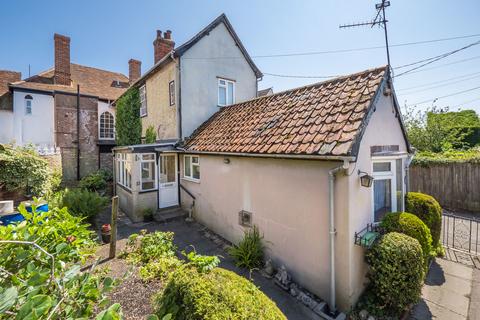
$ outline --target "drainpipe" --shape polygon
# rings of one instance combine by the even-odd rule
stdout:
[[[336,236],[334,217],[334,207],[335,195],[334,191],[335,185],[335,178],[337,173],[345,171],[349,166],[349,162],[345,159],[343,165],[332,169],[328,171],[329,181],[329,226],[330,248],[330,298],[329,305],[330,313],[334,314],[336,310],[336,297],[335,274],[335,234]]]
[[[80,174],[80,86],[81,85],[77,84],[77,102],[76,100],[77,106],[77,124],[76,122],[77,128],[77,162],[77,180],[80,180],[81,175]]]

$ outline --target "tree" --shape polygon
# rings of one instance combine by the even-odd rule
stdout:
[[[118,146],[137,144],[141,143],[141,133],[142,129],[141,124],[141,120],[139,115],[140,109],[140,100],[138,88],[131,87],[118,100],[116,105],[117,109],[116,114],[116,142]]]

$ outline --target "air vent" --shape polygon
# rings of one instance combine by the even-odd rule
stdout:
[[[252,213],[244,210],[243,210],[239,212],[239,224],[246,227],[251,227],[252,225]]]

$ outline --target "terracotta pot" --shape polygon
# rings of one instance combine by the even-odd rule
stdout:
[[[111,238],[111,234],[110,232],[106,233],[103,233],[102,231],[101,235],[102,241],[105,243],[110,243]]]

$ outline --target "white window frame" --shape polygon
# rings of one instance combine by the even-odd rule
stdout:
[[[380,157],[372,157],[371,166],[371,170],[373,178],[378,180],[391,179],[391,200],[392,212],[398,211],[397,195],[396,194],[397,190],[396,183],[397,185],[396,168],[396,161],[402,158],[402,169],[401,173],[402,183],[402,196],[403,208],[405,208],[405,193],[406,189],[405,180],[405,162],[406,156],[384,156]],[[390,163],[390,171],[374,172],[373,169],[374,163],[383,163],[386,162]],[[379,223],[375,221],[375,194],[374,181],[372,184],[371,198],[372,200],[372,206],[371,221],[375,223]]]
[[[107,111],[102,112],[100,115],[98,123],[98,129],[99,139],[104,140],[115,140],[116,133],[115,130],[115,117],[113,113],[107,110]],[[103,136],[102,138],[102,116],[106,114],[107,112],[113,119],[113,127],[111,128],[113,131],[113,137],[107,137]],[[104,126],[105,128],[105,123]]]
[[[196,155],[184,155],[183,160],[183,177],[186,181],[187,180],[195,182],[200,182],[201,177],[200,162],[200,156]],[[198,179],[193,177],[193,167],[196,166],[199,168],[200,176],[200,178]],[[190,176],[187,176],[186,173],[186,161],[188,157],[190,160],[190,168],[189,166],[190,172]],[[197,163],[193,163],[193,158],[195,158],[197,159]]]
[[[158,188],[158,183],[157,162],[157,158],[155,153],[142,153],[140,155],[139,168],[140,188],[141,191],[146,191],[157,190]],[[154,184],[153,188],[145,189],[143,187],[143,177],[142,173],[143,167],[143,163],[153,163],[153,171],[154,169],[153,176],[153,180]],[[145,159],[144,161],[144,156],[150,156],[153,155],[153,159]]]
[[[32,115],[33,111],[32,109],[33,103],[33,99],[30,95],[26,95],[24,99],[25,111],[25,115]],[[30,106],[28,106],[28,102],[30,102]]]
[[[117,184],[118,184],[125,188],[129,190],[131,190],[132,186],[131,175],[132,177],[131,166],[130,169],[130,173],[127,169],[128,165],[128,155],[125,153],[117,153],[116,156],[116,160],[117,168],[116,166],[117,174]]]
[[[176,98],[175,85],[175,80],[171,80],[169,83],[169,105],[174,107]]]
[[[230,105],[235,104],[235,81],[222,78],[218,78],[217,97],[218,106],[226,106]],[[222,104],[220,101],[220,88],[225,88],[226,95],[225,100],[226,104]],[[228,84],[231,83],[233,92],[232,93],[232,100],[229,104],[228,98],[229,100],[229,88]],[[226,82],[223,84],[221,84],[221,80],[222,81]]]
[[[142,85],[139,89],[140,103],[140,117],[143,117],[147,116],[147,100],[146,85]]]

